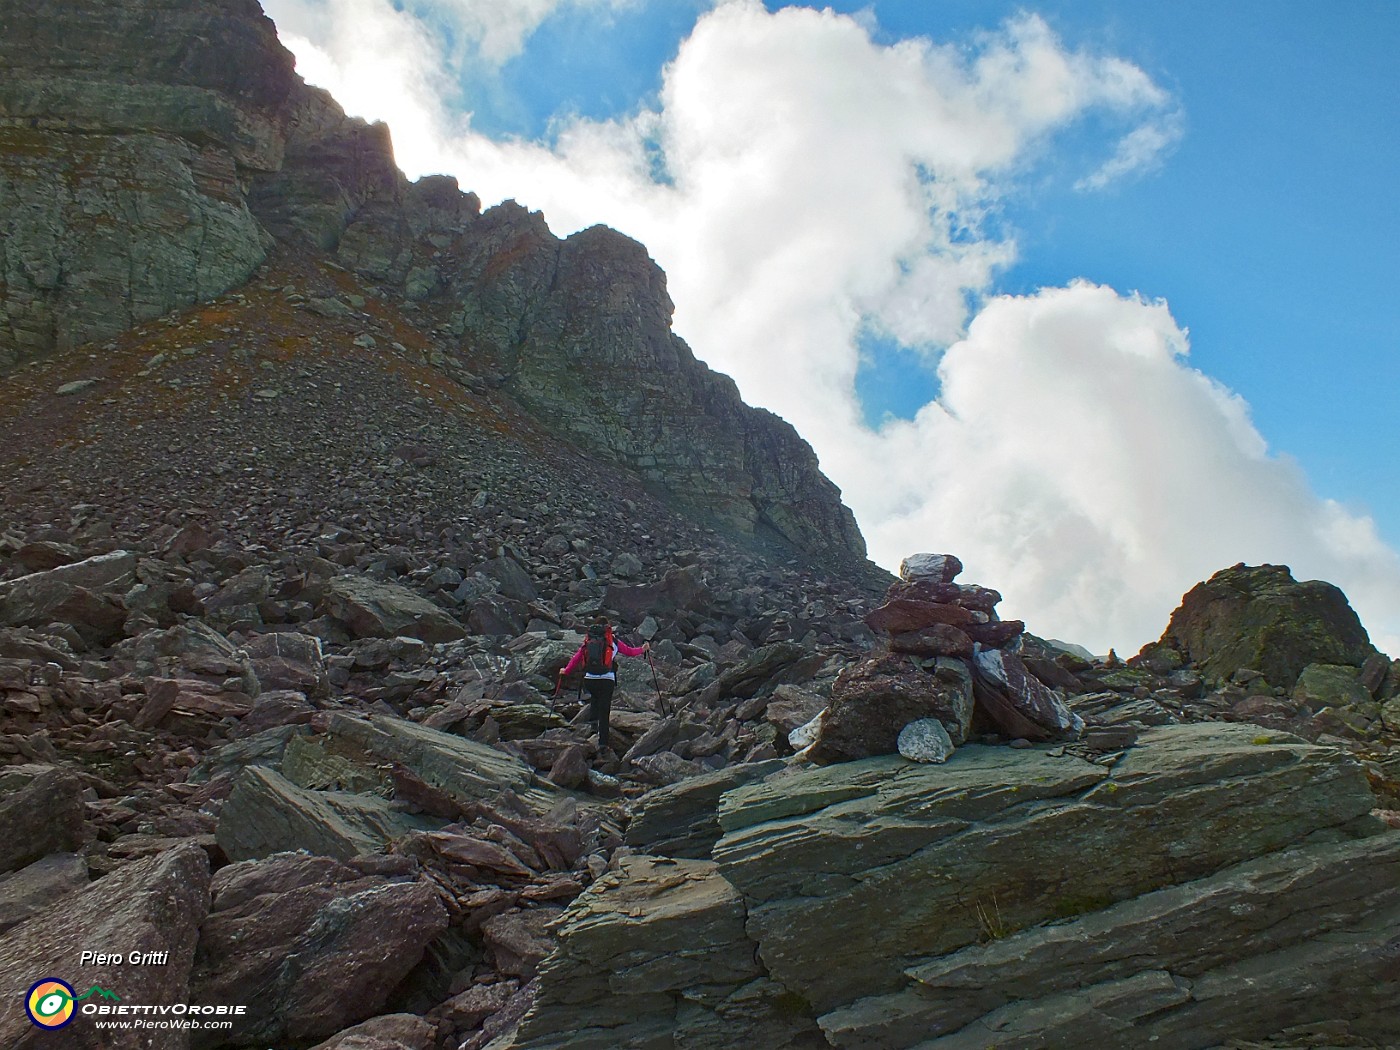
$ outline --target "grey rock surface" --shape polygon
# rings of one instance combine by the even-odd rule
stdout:
[[[207,854],[196,845],[187,844],[135,863],[61,899],[63,904],[8,931],[0,941],[0,973],[8,975],[16,991],[0,1016],[0,1044],[20,1050],[54,1045],[54,1034],[31,1023],[23,1010],[21,996],[27,986],[45,975],[61,976],[80,994],[95,985],[112,990],[130,1003],[169,1004],[188,1001],[189,983],[199,929],[209,907],[210,874]],[[187,1032],[166,1032],[159,1043],[150,1042],[150,1033],[103,1031],[79,1018],[62,1031],[62,1044],[87,1050],[132,1050],[158,1045],[163,1050],[182,1050],[190,1045]],[[131,953],[167,953],[163,965],[131,966],[126,962]],[[104,963],[81,963],[81,951],[101,951],[111,946]],[[110,955],[120,956],[120,963],[112,963]]]
[[[305,790],[270,769],[252,765],[238,775],[231,795],[222,810],[216,831],[218,843],[231,860],[255,859],[286,851],[303,850],[322,856],[344,859],[383,851],[390,841],[416,831],[439,827],[443,822],[414,817],[396,810],[384,799],[359,793]]]
[[[1386,1038],[1395,1022],[1380,1008],[1396,984],[1379,947],[1395,936],[1397,841],[1368,815],[1374,803],[1359,765],[1339,752],[1247,725],[1202,724],[1148,729],[1128,751],[1104,762],[1086,761],[1061,745],[1019,750],[968,745],[940,766],[882,757],[815,768],[734,788],[719,800],[720,838],[710,862],[635,857],[570,907],[560,949],[544,963],[536,1004],[513,1037],[501,1037],[492,1049],[605,1045],[661,1046],[691,1006],[700,1013],[689,1048],[744,1046],[761,1031],[766,1046],[876,1048],[1069,1045],[1081,1030],[1110,1046],[1206,1046],[1227,1038],[1269,1034],[1288,1024],[1339,1016],[1372,1038]],[[703,993],[685,987],[684,960],[646,962],[680,934],[651,923],[695,923],[695,941],[724,979]],[[564,1003],[582,1020],[574,1042],[564,1035]],[[725,970],[719,959],[756,958],[758,971]],[[632,991],[631,976],[654,969],[665,978]],[[1235,994],[1261,1005],[1240,1017],[1228,1005]],[[1348,889],[1346,871],[1367,867],[1367,879]],[[1338,990],[1364,978],[1367,987],[1343,996]],[[735,1012],[732,1004],[747,995],[755,1009]],[[1300,973],[1309,958],[1319,968],[1306,980]],[[1265,1002],[1290,1003],[1271,1017]]]

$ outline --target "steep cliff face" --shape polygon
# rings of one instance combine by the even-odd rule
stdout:
[[[434,312],[465,353],[488,358],[499,381],[546,424],[630,467],[740,531],[776,534],[799,548],[835,554],[864,554],[864,540],[834,486],[824,477],[809,446],[780,418],[744,405],[732,380],[707,368],[671,330],[673,307],[663,274],[642,245],[610,229],[596,226],[562,240],[553,236],[542,217],[510,202],[478,215],[475,197],[462,197],[448,180],[425,180],[394,198],[382,196],[356,216],[339,240],[339,257],[350,267]]]
[[[0,93],[0,366],[97,340],[239,287],[275,251],[327,253],[403,306],[407,321],[433,334],[443,359],[487,375],[554,431],[632,471],[682,504],[739,533],[770,539],[845,565],[865,558],[859,529],[806,443],[782,420],[744,405],[732,381],[709,370],[670,329],[672,309],[663,274],[639,244],[601,226],[560,241],[540,216],[509,202],[482,214],[478,199],[442,176],[410,185],[394,165],[388,128],[348,118],[328,95],[303,83],[256,3],[167,0],[25,4],[0,0],[0,58],[8,72]]]
[[[0,165],[0,367],[48,350],[105,338],[138,323],[221,293],[245,280],[264,259],[271,240],[247,208],[243,194],[252,171],[273,171],[282,163],[283,141],[278,112],[296,82],[290,54],[278,44],[273,25],[251,0],[222,4],[166,2],[34,4],[3,0],[0,9]]]

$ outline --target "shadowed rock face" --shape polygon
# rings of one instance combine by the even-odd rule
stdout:
[[[1321,581],[1296,582],[1286,566],[1240,564],[1219,572],[1187,593],[1160,640],[1142,651],[1145,659],[1163,650],[1173,651],[1198,668],[1210,680],[1225,680],[1241,669],[1260,672],[1271,686],[1292,689],[1304,668],[1311,664],[1360,666],[1376,653],[1365,630],[1340,588]]]

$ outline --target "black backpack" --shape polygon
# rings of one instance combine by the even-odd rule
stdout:
[[[614,649],[611,626],[603,624],[594,624],[589,627],[585,644],[584,669],[586,674],[600,675],[614,671],[613,663]]]

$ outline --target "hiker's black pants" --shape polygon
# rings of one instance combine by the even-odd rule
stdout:
[[[617,681],[613,679],[595,679],[585,678],[583,684],[590,697],[589,719],[598,724],[599,742],[599,750],[608,747],[610,708]]]

